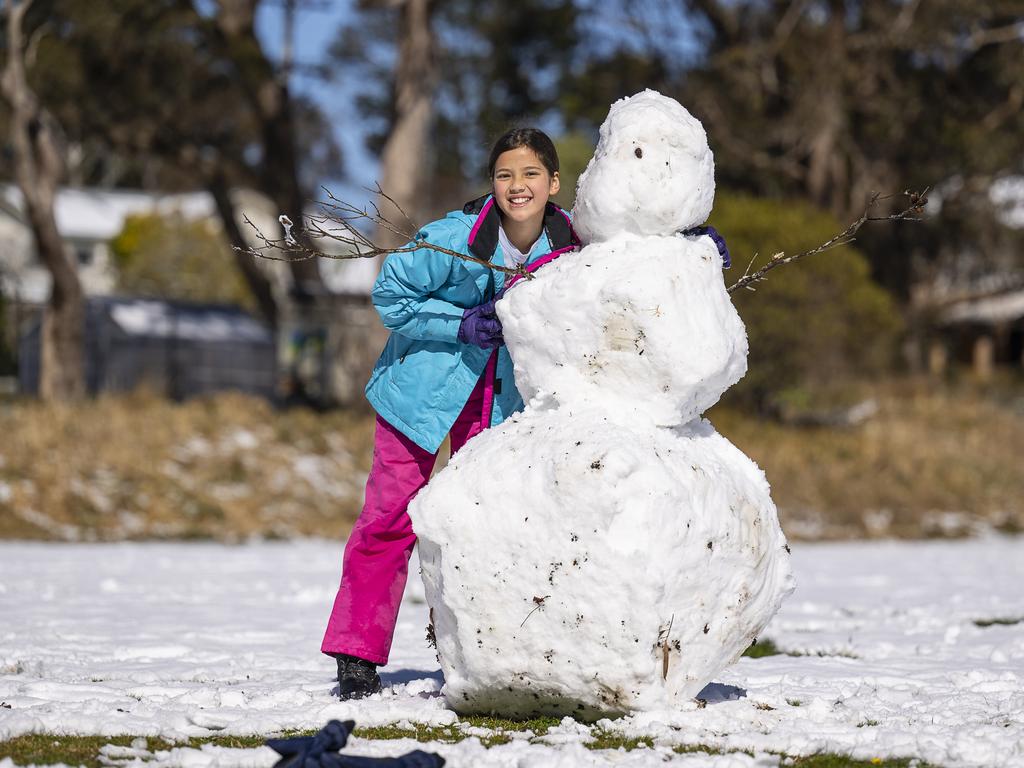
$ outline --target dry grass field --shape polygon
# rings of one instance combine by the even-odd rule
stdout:
[[[141,393],[125,397],[106,397],[72,406],[45,406],[33,401],[13,401],[0,408],[0,538],[103,540],[155,538],[209,538],[221,540],[304,535],[344,536],[358,512],[371,453],[373,421],[364,414],[337,412],[322,414],[307,410],[276,411],[264,401],[232,394],[178,404]]]
[[[95,540],[193,538],[235,541],[253,537],[344,536],[358,512],[372,449],[373,417],[366,412],[278,410],[259,400],[231,394],[178,405],[141,393],[125,397],[107,397],[73,406],[44,406],[32,401],[8,400],[0,404],[0,538]],[[965,387],[937,390],[918,382],[891,382],[877,388],[877,414],[859,426],[843,428],[784,425],[718,406],[709,415],[717,428],[759,463],[769,478],[786,532],[794,539],[959,536],[990,530],[1024,531],[1024,480],[1019,457],[1024,454],[1024,394],[997,395]]]
[[[877,413],[859,426],[846,428],[802,427],[755,420],[740,412],[716,409],[709,414],[716,427],[756,461],[767,474],[787,534],[794,538],[905,537],[963,536],[990,530],[1024,532],[1024,477],[1020,458],[1024,453],[1024,391],[1018,388],[995,393],[967,386],[938,389],[919,381],[888,382],[876,389]]]

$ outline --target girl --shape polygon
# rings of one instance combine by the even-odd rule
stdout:
[[[359,698],[381,690],[376,666],[386,665],[415,537],[406,509],[413,496],[427,483],[443,438],[450,433],[452,453],[481,431],[500,422],[524,406],[514,384],[511,362],[494,309],[495,297],[505,286],[505,273],[423,247],[415,251],[388,255],[373,289],[373,303],[391,334],[367,384],[366,394],[377,414],[373,461],[366,488],[365,503],[346,546],[341,581],[321,649],[337,659],[340,698]],[[525,265],[528,271],[579,245],[565,212],[548,199],[560,190],[557,153],[551,140],[538,129],[513,129],[498,140],[490,153],[488,170],[493,192],[424,227],[415,238],[503,266]]]

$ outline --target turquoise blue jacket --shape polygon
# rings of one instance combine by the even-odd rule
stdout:
[[[512,362],[505,346],[490,351],[458,341],[457,336],[464,310],[490,300],[504,287],[506,274],[484,266],[424,247],[408,252],[389,254],[371,292],[374,305],[391,334],[366,386],[366,395],[373,408],[385,420],[427,451],[436,453],[486,369],[490,378],[484,386],[494,388],[489,427],[499,423],[524,406],[514,383]],[[490,194],[421,228],[413,242],[427,242],[504,266],[503,254],[498,243],[499,212]],[[569,250],[579,244],[564,210],[548,202],[543,233],[528,256],[527,267],[554,252]],[[488,364],[494,354],[497,363]]]

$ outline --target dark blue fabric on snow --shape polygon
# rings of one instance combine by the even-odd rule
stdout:
[[[338,754],[338,751],[344,747],[355,725],[354,721],[340,721],[332,720],[314,736],[267,740],[265,744],[282,756],[273,768],[441,768],[446,762],[438,755],[417,750],[395,758],[379,758]]]

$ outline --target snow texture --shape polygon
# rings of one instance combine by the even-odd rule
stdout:
[[[507,343],[514,360],[516,383],[526,402],[538,410],[562,406],[603,408],[622,421],[637,418],[663,427],[688,423],[713,405],[746,371],[747,340],[745,329],[725,289],[721,271],[721,258],[709,237],[642,237],[622,235],[609,241],[589,245],[580,252],[567,254],[538,272],[535,280],[517,282],[497,305]]]
[[[239,341],[273,341],[273,337],[267,329],[253,318],[231,307],[191,307],[158,300],[138,299],[116,299],[110,306],[111,317],[124,332],[134,336],[198,340],[210,342]]]
[[[751,644],[793,588],[785,540],[762,471],[698,417],[746,372],[746,331],[724,288],[720,257],[711,240],[674,234],[708,215],[713,194],[713,163],[701,125],[674,101],[650,91],[614,104],[601,130],[601,142],[577,192],[577,221],[596,241],[511,287],[497,306],[519,388],[529,404],[523,413],[473,439],[410,505],[449,703],[456,711],[522,716],[538,714],[572,715],[582,719],[683,706]]]
[[[585,243],[604,241],[623,233],[666,236],[702,224],[711,212],[715,187],[713,159],[702,124],[677,102],[649,89],[641,93],[615,102],[600,129],[599,141],[594,155],[578,182],[573,220],[577,232]]]
[[[170,215],[179,214],[188,219],[209,218],[217,213],[211,196],[205,193],[161,194],[130,190],[113,190],[90,188],[62,187],[57,190],[54,213],[58,229],[65,239],[111,240],[121,232],[128,216],[148,214]],[[14,184],[0,185],[0,197],[18,213],[24,216],[24,198],[19,188]]]
[[[637,710],[657,710],[686,703],[751,644],[777,609],[789,582],[783,540],[763,476],[756,466],[703,421],[674,429],[631,430],[594,412],[559,411],[514,417],[462,452],[432,483],[430,498],[447,500],[437,508],[421,507],[417,521],[424,579],[446,682],[445,694],[456,711],[509,715],[568,714],[585,719]],[[506,466],[509,455],[516,457],[516,470],[495,474],[485,486],[477,483],[478,466]]]
[[[385,692],[362,702],[340,702],[332,696],[334,662],[318,653],[320,634],[336,590],[341,543],[313,541],[225,546],[210,544],[66,544],[0,543],[0,741],[28,733],[118,735],[179,740],[192,736],[276,734],[295,729],[320,729],[332,716],[368,726],[390,724],[447,726],[470,737],[458,743],[352,740],[345,753],[395,756],[417,748],[440,752],[453,767],[713,766],[735,768],[779,766],[781,753],[797,756],[829,751],[858,758],[915,758],[948,768],[1024,766],[1024,537],[958,541],[793,544],[792,562],[801,586],[762,634],[786,653],[741,661],[725,670],[699,695],[709,703],[640,714],[592,725],[567,720],[544,736],[516,732],[511,742],[485,749],[478,738],[493,732],[463,721],[444,704],[434,651],[423,640],[428,613],[419,581],[411,578],[399,618],[391,665],[383,671]],[[163,768],[270,768],[277,756],[270,750],[180,746],[135,757],[105,747],[106,764]],[[583,746],[601,732],[653,739],[654,748],[591,751]],[[718,749],[725,754],[674,754],[673,746]]]

